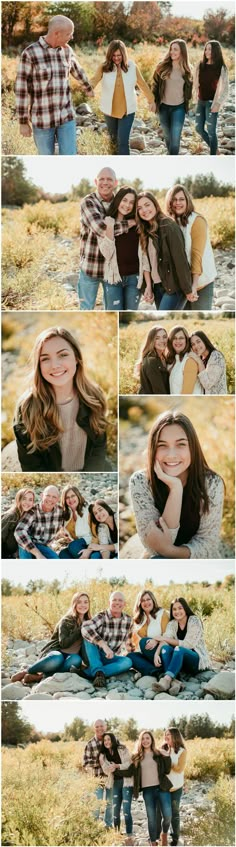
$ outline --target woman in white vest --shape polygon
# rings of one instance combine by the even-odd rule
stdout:
[[[151,111],[155,111],[155,106],[153,94],[141,74],[137,66],[133,61],[128,59],[128,57],[125,45],[121,40],[113,40],[108,47],[105,60],[99,67],[93,78],[92,85],[94,89],[101,80],[102,84],[100,107],[104,115],[110,137],[115,148],[115,152],[119,155],[129,155],[129,138],[136,111],[137,103],[136,93],[135,88],[137,84],[141,89],[148,101]]]
[[[186,255],[191,268],[193,284],[192,293],[196,293],[196,299],[189,306],[190,310],[210,310],[212,306],[214,283],[216,276],[216,269],[213,252],[211,244],[207,222],[204,217],[195,211],[192,197],[186,188],[180,184],[176,184],[173,188],[168,191],[166,197],[166,212],[180,225],[184,238]]]
[[[155,666],[154,662],[154,658],[158,643],[158,638],[165,632],[169,619],[169,614],[163,607],[159,605],[152,591],[144,589],[137,597],[135,602],[133,614],[133,621],[132,640],[135,647],[135,652],[129,653],[129,658],[132,658],[133,667],[144,675],[150,675],[159,676],[160,669]]]
[[[166,359],[169,372],[169,380],[170,394],[181,395],[191,394],[200,395],[204,393],[204,389],[201,384],[198,378],[198,371],[200,366],[191,352],[189,335],[184,326],[175,326],[169,333],[167,341],[167,347],[168,351]]]
[[[169,792],[168,797],[171,808],[171,837],[172,835],[171,845],[178,845],[180,830],[180,815],[179,811],[184,781],[184,771],[187,757],[187,753],[184,741],[182,735],[177,727],[170,726],[164,733],[164,749],[168,750],[171,760],[171,770],[168,776],[172,784],[172,787]]]

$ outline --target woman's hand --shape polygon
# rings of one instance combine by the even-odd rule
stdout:
[[[88,547],[87,549],[82,550],[82,551],[78,557],[80,559],[88,559],[90,555],[90,551],[91,552]]]
[[[198,366],[198,372],[200,372],[204,370],[205,368],[200,356],[199,356],[195,353],[192,351],[188,354],[190,358],[194,359]]]
[[[152,113],[156,113],[157,111],[156,104],[155,102],[151,104],[149,104],[149,109]]]
[[[174,485],[177,488],[181,488],[182,491],[182,485],[181,480],[177,477],[173,477],[170,475],[165,473],[162,469],[160,464],[158,460],[156,459],[154,466],[154,470],[159,480],[163,482],[170,488],[173,488]]]
[[[153,639],[151,639],[146,642],[145,650],[146,649],[151,650],[155,648],[157,644],[157,640]]]
[[[162,756],[166,757],[170,756],[170,750],[169,746],[168,749],[164,749],[163,747],[159,748],[158,747],[158,751]]]
[[[158,648],[154,656],[154,663],[155,667],[160,667],[162,663],[161,662],[161,657],[159,651],[159,649]]]
[[[154,294],[152,288],[148,286],[146,286],[146,287],[143,294],[143,299],[148,303],[153,303],[154,301]]]
[[[193,292],[190,293],[185,295],[187,300],[190,302],[194,302],[198,300],[199,299],[197,294]]]

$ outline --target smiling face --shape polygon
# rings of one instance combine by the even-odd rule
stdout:
[[[113,618],[120,618],[125,605],[125,600],[122,594],[118,592],[113,593],[110,598],[109,608]]]
[[[148,592],[142,596],[141,603],[140,602],[141,607],[145,613],[145,614],[149,614],[153,609],[153,601]]]
[[[113,195],[114,190],[117,185],[117,181],[114,172],[109,168],[103,168],[100,172],[95,180],[95,183],[97,187],[98,192],[101,198],[106,201],[110,201]]]
[[[97,739],[100,740],[101,740],[106,730],[106,722],[102,720],[98,719],[95,723],[94,726],[95,734]]]
[[[170,48],[170,56],[173,62],[174,61],[179,61],[181,57],[181,50],[179,45],[177,42],[173,42]]]
[[[107,749],[111,749],[112,748],[112,744],[110,736],[107,734],[105,735],[104,736],[104,740],[103,738],[104,745]]]
[[[83,594],[79,597],[79,598],[76,604],[75,609],[76,613],[78,616],[83,617],[89,610],[89,601],[87,595]]]
[[[185,334],[182,330],[178,330],[172,339],[172,345],[175,352],[175,353],[180,354],[184,352],[186,350],[187,346],[187,340]]]
[[[59,500],[59,493],[58,489],[54,486],[49,486],[43,491],[41,501],[42,508],[44,512],[51,512],[53,509],[57,504]]]
[[[127,192],[124,196],[120,202],[118,207],[118,211],[121,215],[125,216],[131,213],[134,207],[135,197],[133,193],[131,192]]]
[[[144,750],[148,750],[150,749],[152,744],[152,740],[151,735],[147,732],[143,733],[143,734],[141,743]]]
[[[28,490],[21,498],[20,504],[23,512],[30,510],[34,505],[35,499],[33,492],[29,491]]]
[[[179,190],[174,196],[171,203],[174,213],[178,216],[185,214],[187,209],[187,203],[185,195],[183,191]]]
[[[117,66],[121,65],[122,59],[122,54],[120,50],[118,49],[113,53],[112,58],[113,63]]]
[[[77,496],[71,487],[67,493],[65,499],[65,501],[66,505],[74,511],[76,510],[79,502]]]
[[[178,424],[164,426],[160,433],[156,451],[155,459],[157,459],[164,473],[171,476],[180,477],[184,485],[186,482],[189,468],[191,463],[191,455],[187,436],[183,428]]]
[[[212,58],[212,48],[210,43],[208,42],[205,46],[205,48],[204,53],[206,58],[208,62],[211,62]]]
[[[139,215],[141,219],[146,221],[150,221],[154,219],[157,213],[155,205],[153,201],[149,198],[144,196],[144,197],[139,198],[137,202],[137,208]]]
[[[167,332],[164,330],[158,330],[156,335],[154,344],[154,348],[158,354],[162,354],[164,351],[166,347],[167,339]]]
[[[93,508],[93,514],[96,520],[100,523],[104,523],[108,520],[109,515],[108,511],[101,505],[100,504],[95,502]]]
[[[208,353],[208,351],[205,344],[199,336],[195,335],[191,337],[191,345],[192,351],[201,357],[201,356],[205,357]]]
[[[73,384],[73,378],[76,372],[77,363],[73,349],[65,339],[59,336],[55,336],[46,340],[42,345],[39,360],[42,377],[55,388]]]
[[[187,616],[185,611],[181,603],[177,601],[173,603],[172,610],[173,618],[177,621],[183,623],[185,622],[185,618],[187,621]]]
[[[164,734],[165,742],[166,743],[167,743],[170,748],[172,744],[172,737],[170,731],[167,729]]]

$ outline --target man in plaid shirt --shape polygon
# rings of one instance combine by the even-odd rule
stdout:
[[[123,611],[125,604],[125,597],[121,592],[117,591],[111,594],[109,602],[109,609],[101,611],[91,619],[83,623],[81,633],[84,639],[84,646],[89,666],[85,671],[86,676],[93,679],[93,683],[94,687],[99,688],[106,686],[106,678],[129,670],[132,666],[132,661],[125,653],[132,651],[133,647],[132,642],[132,618]]]
[[[32,134],[31,121],[34,139],[39,154],[50,155],[54,154],[56,137],[58,142],[60,155],[76,155],[76,125],[69,84],[69,74],[76,78],[86,91],[88,96],[93,96],[93,90],[85,74],[68,42],[73,36],[74,28],[73,22],[69,18],[62,15],[56,15],[50,19],[47,35],[40,37],[38,41],[28,46],[22,53],[15,86],[16,98],[16,108],[20,125],[20,132],[24,137],[28,137]]]
[[[63,525],[63,511],[62,507],[58,505],[59,497],[59,491],[54,485],[45,488],[42,494],[40,503],[32,509],[24,514],[19,522],[15,531],[15,537],[19,547],[19,558],[34,558],[41,559],[54,558],[59,559],[58,554],[48,546],[47,546],[59,530]]]
[[[99,249],[98,242],[98,237],[104,237],[106,233],[106,227],[105,218],[118,183],[115,172],[109,167],[104,167],[99,173],[95,181],[96,187],[96,191],[86,196],[81,203],[80,214],[81,229],[80,234],[80,263],[79,286],[78,288],[81,310],[90,310],[94,309],[96,302],[97,294],[100,283],[103,285],[104,279],[104,266],[105,260]],[[128,232],[130,227],[135,226],[135,219],[120,221],[116,221],[114,225],[114,235],[115,237]]]
[[[106,722],[100,719],[95,720],[94,728],[95,734],[91,740],[85,745],[83,760],[83,766],[86,772],[90,773],[98,779],[99,783],[94,794],[101,803],[103,801],[104,789],[104,774],[99,762],[99,756],[101,749],[103,736],[107,728]],[[112,788],[105,787],[105,797],[106,803],[104,816],[104,820],[107,828],[111,828],[113,824],[112,809]],[[98,820],[100,812],[99,806],[94,813],[94,817]]]

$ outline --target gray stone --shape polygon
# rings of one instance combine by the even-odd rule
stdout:
[[[42,693],[44,692],[52,694],[59,691],[66,691],[70,693],[76,693],[80,691],[87,690],[93,693],[94,689],[90,682],[80,677],[74,673],[55,673],[54,675],[45,679],[38,683],[35,690]]]
[[[154,699],[155,701],[158,700],[175,700],[176,702],[176,697],[175,697],[171,695],[166,692],[164,692],[156,695]]]
[[[20,683],[10,683],[3,688],[2,695],[2,701],[8,701],[6,700],[12,701],[24,699],[26,695],[31,693],[31,689],[29,687],[21,685]]]
[[[221,671],[220,673],[216,674],[214,678],[208,682],[203,684],[204,691],[213,695],[215,699],[234,699],[235,691],[235,675],[230,671]]]
[[[47,693],[42,694],[38,693],[39,694],[32,693],[28,695],[23,699],[30,700],[38,700],[36,701],[43,700],[52,700],[53,698],[51,694],[45,694]]]
[[[111,700],[123,700],[125,696],[125,695],[117,690],[113,690],[107,693],[106,699]]]
[[[9,684],[11,683],[11,678],[9,677],[4,677],[6,678],[2,678],[2,687],[4,687]]]
[[[146,145],[145,139],[144,136],[140,135],[132,135],[129,142],[131,150],[136,150],[141,151],[145,149]]]
[[[144,691],[149,689],[153,690],[153,686],[155,686],[157,681],[156,678],[150,675],[146,675],[142,677],[136,682],[136,687]]]

